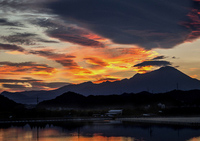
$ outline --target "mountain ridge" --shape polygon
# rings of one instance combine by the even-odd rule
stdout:
[[[136,74],[132,77],[129,79],[124,79],[120,81],[110,82],[104,82],[99,84],[95,84],[89,81],[90,82],[86,82],[79,84],[73,84],[65,86],[62,87],[55,90],[50,91],[46,91],[32,92],[34,91],[27,92],[23,92],[13,93],[17,98],[17,94],[19,94],[27,96],[30,98],[32,97],[32,101],[27,99],[27,103],[25,99],[23,102],[18,96],[18,98],[17,102],[26,104],[26,103],[36,104],[36,100],[38,96],[40,100],[40,101],[53,99],[54,98],[64,93],[69,91],[73,92],[78,93],[85,96],[92,95],[109,95],[113,94],[132,93],[138,93],[143,91],[147,91],[153,93],[162,93],[174,90],[176,89],[181,90],[185,90],[200,89],[200,81],[196,79],[194,79],[188,76],[175,68],[168,66],[166,66],[154,71],[143,74]],[[9,96],[8,92],[6,93],[4,92],[1,94],[15,101],[14,97]]]

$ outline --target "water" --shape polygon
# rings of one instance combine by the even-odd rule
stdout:
[[[22,123],[24,124],[11,124],[1,125],[0,130],[0,141],[200,141],[200,128],[195,127],[173,126],[151,125],[143,124],[121,123],[114,123],[110,121],[104,122],[71,122],[49,123],[43,123],[38,124],[34,123],[30,124]]]

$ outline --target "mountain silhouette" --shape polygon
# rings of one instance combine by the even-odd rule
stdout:
[[[109,81],[98,84],[95,84],[91,82],[87,82],[79,84],[73,84],[65,86],[55,90],[49,91],[30,91],[13,93],[7,92],[2,92],[2,96],[3,95],[19,103],[30,104],[36,104],[37,102],[36,100],[38,96],[40,101],[53,99],[62,94],[69,91],[73,92],[78,93],[85,96],[92,95],[109,95],[113,94],[132,93],[138,93],[144,91],[146,91],[152,93],[164,93],[169,91],[176,90],[176,89],[185,91],[187,90],[200,89],[200,81],[196,79],[194,79],[190,77],[173,67],[167,66],[154,71],[143,74],[137,74],[132,77],[129,79],[124,79],[120,81],[110,82]],[[19,98],[22,97],[22,99]]]
[[[144,105],[163,103],[167,105],[171,105],[176,106],[180,104],[180,101],[173,97],[175,96],[171,96],[171,93],[167,94],[153,94],[146,92],[142,92],[137,94],[129,93],[131,94],[112,95],[99,95],[93,96],[95,95],[85,96],[72,92],[67,92],[59,96],[54,99],[45,101],[42,102],[37,105],[38,108],[52,108],[61,107],[69,109],[72,108],[76,108],[81,109],[88,108],[93,109],[98,108],[96,109],[103,108],[113,108],[117,107],[126,108],[134,107]],[[186,91],[185,95],[187,98],[188,94]],[[199,92],[200,91],[196,92],[199,93]]]

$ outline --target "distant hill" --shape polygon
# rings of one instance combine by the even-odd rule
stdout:
[[[2,95],[0,95],[0,111],[7,111],[12,110],[18,107],[18,106],[22,106],[22,105],[15,102],[7,98]]]
[[[55,90],[49,91],[30,91],[14,93],[6,92],[2,92],[2,96],[3,95],[15,101],[26,104],[31,104],[29,103],[36,104],[37,102],[36,100],[38,96],[40,101],[53,99],[62,94],[69,91],[81,94],[85,96],[94,95],[109,95],[113,94],[132,93],[138,93],[143,91],[147,91],[153,93],[163,93],[171,91],[176,89],[185,91],[190,90],[196,89],[200,89],[200,81],[196,79],[194,79],[174,68],[169,66],[166,66],[154,71],[148,73],[142,74],[137,74],[132,77],[133,78],[128,79],[124,79],[120,81],[110,82],[106,82],[99,84],[94,84],[91,82],[87,82],[75,85],[75,84],[68,85]]]
[[[18,112],[20,113],[23,109],[24,111],[24,106],[21,104],[19,104],[1,95],[0,96],[0,118],[7,118],[11,116],[16,115],[17,111]]]
[[[173,96],[174,91],[173,91],[166,94],[152,94],[147,92],[143,92],[136,94],[131,93],[131,94],[113,95],[101,95],[96,96],[92,95],[88,96],[87,97],[73,92],[68,92],[61,95],[55,98],[55,99],[44,101],[38,104],[37,108],[54,108],[58,107],[69,108],[76,108],[80,109],[83,108],[87,108],[91,109],[95,108],[99,109],[100,108],[112,108],[121,107],[119,108],[135,107],[140,106],[155,105],[155,106],[160,103],[164,104],[168,106],[178,106],[182,104],[183,104],[182,100],[177,98],[176,94],[174,95]],[[188,99],[192,99],[189,94],[191,92],[185,92]],[[200,91],[198,91],[198,96],[200,93]],[[182,93],[182,91],[179,92]],[[194,102],[194,101],[195,100],[191,101]]]

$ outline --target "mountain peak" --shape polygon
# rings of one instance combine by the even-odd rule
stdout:
[[[137,79],[143,76],[152,75],[152,74],[156,74],[160,75],[160,73],[176,73],[174,72],[179,73],[183,73],[181,72],[175,68],[170,66],[164,66],[166,67],[162,67],[156,70],[151,71],[146,73],[141,74],[139,73],[135,74],[131,79]]]
[[[164,71],[169,71],[171,70],[180,71],[175,68],[171,66],[165,66],[160,68],[157,70]]]

